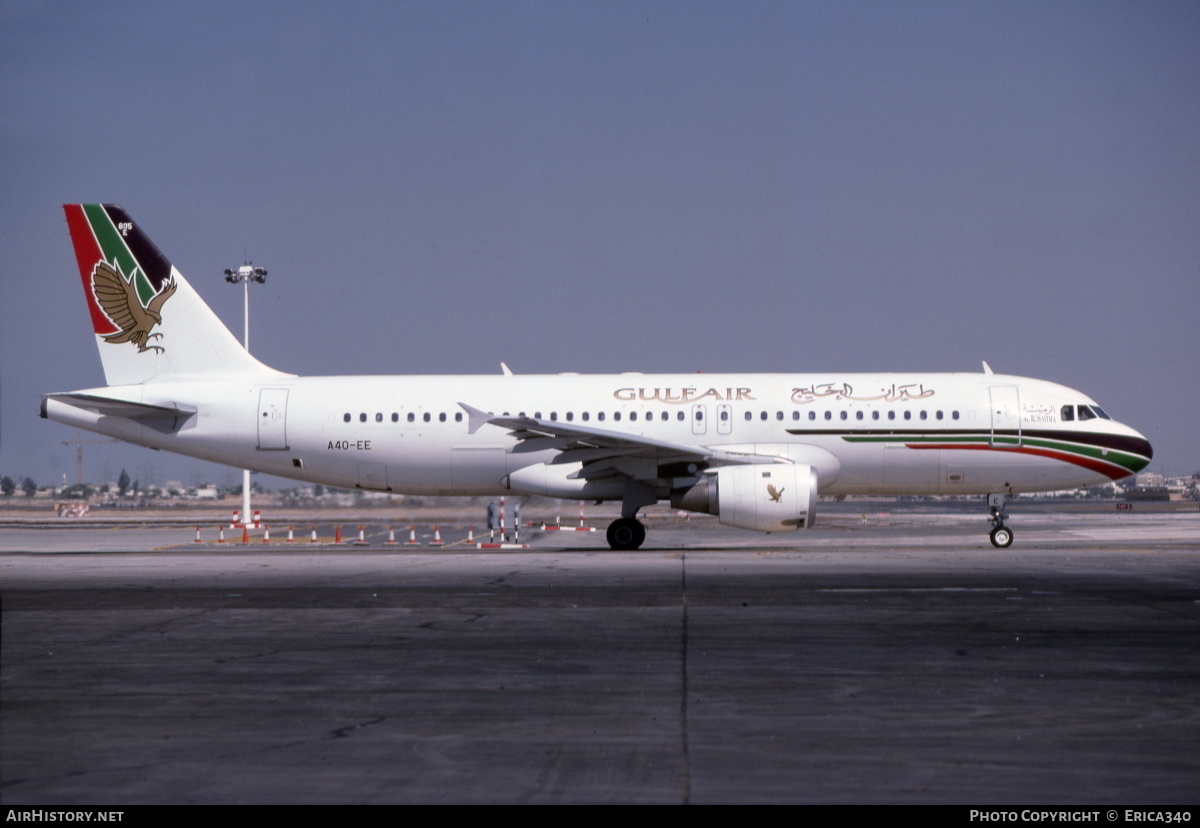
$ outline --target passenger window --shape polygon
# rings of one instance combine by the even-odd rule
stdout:
[[[381,412],[378,412],[375,416],[375,421],[378,422],[382,422],[383,420],[383,416]]]
[[[367,417],[366,413],[360,413],[359,421],[364,423],[367,421]]]
[[[685,419],[685,415],[683,411],[678,411],[677,414],[677,420],[680,421],[684,421]]]
[[[583,421],[587,422],[590,418],[589,412],[586,412],[586,411],[582,413],[581,417]]]
[[[412,411],[407,414],[407,420],[410,424],[411,423],[415,422],[415,415]]]
[[[891,420],[895,420],[896,418],[896,413],[894,410],[890,410],[886,413],[888,413],[888,419]]]
[[[566,416],[566,420],[569,422],[573,421],[574,417],[573,416],[573,412],[567,412]]]
[[[423,421],[427,423],[431,421],[431,415],[428,411],[423,414]]]
[[[632,421],[636,421],[638,417],[636,411],[630,413],[630,420]]]
[[[439,422],[446,422],[447,417],[445,413],[443,412],[439,414]]]
[[[909,420],[912,418],[912,414],[911,410],[905,410],[904,413],[904,418],[905,420]]]
[[[614,412],[614,421],[620,421],[621,419],[621,412],[617,411],[619,412]]]
[[[747,421],[751,421],[753,416],[751,411],[746,411],[745,414],[745,420]]]
[[[725,410],[720,410],[720,419],[724,422],[729,420],[729,412]]]
[[[455,415],[455,421],[458,422],[462,422],[462,416],[463,418],[462,412],[456,412]]]
[[[927,419],[927,411],[923,410],[922,409],[919,413],[919,417],[922,421]]]
[[[952,419],[954,420],[958,420],[959,418],[959,413],[956,409],[955,411],[952,411]]]
[[[880,418],[880,412],[876,410],[877,411],[872,411],[872,419],[875,420],[879,420]]]
[[[844,410],[840,412],[840,419],[844,421],[848,419],[848,414],[849,413]]]
[[[809,411],[809,420],[812,421],[816,419],[816,412],[814,411]]]
[[[765,422],[768,418],[768,414],[766,411],[762,411],[760,415],[760,419]]]
[[[395,423],[399,421],[399,415],[396,411],[391,414],[391,421]]]
[[[793,411],[792,413],[792,417],[793,421],[798,421],[800,418],[800,412],[798,411]]]
[[[860,421],[864,419],[864,412],[860,410],[856,412],[856,419]]]
[[[349,423],[351,420],[351,414],[347,412],[347,413],[344,414],[344,422]]]
[[[597,414],[598,421],[604,421],[605,419],[605,412],[602,411]]]
[[[824,417],[827,421],[832,419],[832,412],[830,411],[825,411],[824,413]]]
[[[942,420],[943,418],[943,413],[941,410],[937,410],[935,416],[937,420]]]

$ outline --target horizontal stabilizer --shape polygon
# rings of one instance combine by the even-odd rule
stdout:
[[[51,399],[64,404],[91,411],[104,416],[115,416],[138,420],[185,419],[195,414],[196,410],[193,406],[163,405],[155,405],[135,402],[93,394],[81,393],[55,393],[45,395],[44,399]]]

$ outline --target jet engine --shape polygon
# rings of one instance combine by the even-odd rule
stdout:
[[[721,524],[746,529],[767,532],[794,531],[801,528],[810,528],[815,520],[818,488],[817,471],[810,465],[781,463],[725,466],[708,473],[693,486],[672,490],[671,502],[673,508],[717,515]]]

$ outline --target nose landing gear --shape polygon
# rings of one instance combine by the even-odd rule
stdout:
[[[1012,544],[1014,535],[1012,530],[1003,523],[1008,516],[1004,509],[1009,499],[1008,493],[994,493],[988,495],[988,506],[991,517],[992,529],[989,534],[991,542],[996,548],[1007,548]]]

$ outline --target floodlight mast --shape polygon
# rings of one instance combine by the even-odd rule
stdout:
[[[232,284],[242,283],[244,298],[244,337],[243,342],[245,349],[249,353],[249,301],[248,286],[250,282],[264,283],[268,271],[262,267],[254,266],[252,262],[248,261],[238,268],[229,268],[224,271],[226,281]],[[249,525],[252,521],[250,490],[250,470],[243,469],[242,516],[241,522],[245,525]]]

